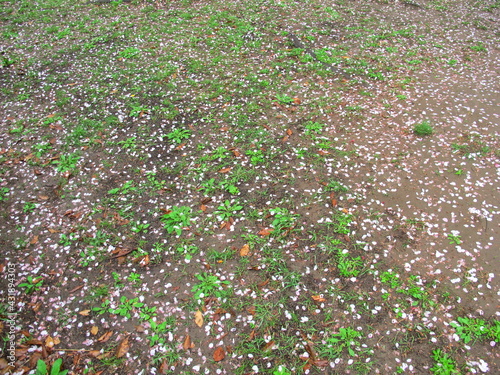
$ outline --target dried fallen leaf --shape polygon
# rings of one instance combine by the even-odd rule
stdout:
[[[99,337],[97,341],[100,342],[107,342],[109,340],[113,333],[112,331],[109,331],[107,332],[100,337]]]
[[[293,98],[293,102],[296,106],[297,105],[301,104],[301,99],[297,97]]]
[[[262,349],[264,351],[272,350],[275,345],[275,344],[274,340],[272,340],[267,343],[266,343]]]
[[[187,334],[184,340],[183,344],[183,348],[184,350],[188,350],[194,348],[195,345],[192,342],[189,334]]]
[[[207,210],[207,206],[203,204],[201,204],[200,209],[203,213],[204,212]]]
[[[221,346],[220,346],[216,348],[213,355],[214,361],[218,362],[223,360],[225,356],[225,352],[223,347]]]
[[[248,255],[250,250],[249,246],[250,245],[246,244],[240,249],[240,256],[244,257]]]
[[[6,369],[9,365],[6,359],[4,358],[0,358],[0,370],[2,370]]]
[[[127,337],[121,341],[116,350],[115,355],[118,358],[120,358],[124,356],[128,351],[130,347],[128,337]]]
[[[55,344],[53,338],[50,336],[48,336],[45,341],[45,346],[48,348],[52,348]]]
[[[231,167],[226,167],[228,168],[224,168],[218,171],[220,173],[228,173],[231,169]]]
[[[319,302],[326,302],[326,299],[318,295],[313,295],[312,298],[314,301]]]
[[[145,332],[145,327],[141,325],[137,325],[139,326],[135,326],[136,333],[137,332],[141,333]]]
[[[262,236],[266,236],[270,235],[273,231],[274,230],[270,229],[265,228],[258,232],[258,234]]]
[[[197,310],[195,314],[195,323],[200,327],[204,326],[203,325],[204,320],[203,319],[203,315],[201,311],[199,310]]]
[[[185,147],[187,143],[183,143],[179,145],[174,149],[176,150],[180,150]]]
[[[90,314],[91,310],[83,310],[78,313],[83,316],[88,316]]]
[[[286,132],[288,136],[291,136],[293,133],[291,129],[287,129]]]
[[[40,236],[36,235],[31,239],[30,244],[33,245],[37,243],[38,243],[39,237]]]
[[[99,329],[97,326],[92,326],[90,330],[90,332],[92,335],[96,335],[98,333]]]

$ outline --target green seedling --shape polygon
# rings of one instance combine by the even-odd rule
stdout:
[[[402,284],[399,275],[391,270],[383,272],[382,272],[380,276],[380,280],[384,283],[389,284],[390,287],[394,289],[395,288],[399,288]]]
[[[442,349],[437,349],[432,352],[432,357],[434,361],[436,361],[435,365],[429,370],[435,375],[451,375],[460,374],[460,371],[457,369],[455,361],[446,353],[441,350]]]
[[[484,320],[480,319],[476,319],[464,317],[458,317],[456,321],[451,322],[450,325],[455,329],[457,334],[464,343],[467,344],[472,341],[483,336],[490,335],[491,331],[489,326]]]
[[[447,235],[447,238],[451,241],[448,243],[453,244],[459,245],[462,243],[461,238],[457,231],[452,231],[452,233]]]
[[[265,158],[264,151],[260,149],[255,149],[253,150],[249,150],[245,152],[245,155],[249,156],[252,164],[255,165],[265,162]]]
[[[164,226],[168,233],[173,233],[174,231],[177,235],[181,234],[184,227],[189,227],[191,224],[191,208],[184,206],[179,207],[175,206],[171,208],[171,210],[162,216],[160,220],[164,223]]]
[[[292,374],[285,366],[281,365],[280,365],[275,369],[274,369],[272,374],[275,375],[292,375]]]
[[[109,190],[108,193],[112,195],[121,194],[125,195],[133,192],[137,190],[137,189],[138,188],[133,186],[133,181],[127,181],[120,187]]]
[[[314,133],[315,134],[319,134],[323,131],[324,125],[320,123],[311,121],[308,121],[308,122],[304,124],[305,132],[306,134],[310,135]]]
[[[355,348],[360,345],[358,339],[364,337],[362,333],[351,328],[347,327],[348,328],[340,328],[339,333],[331,335],[327,338],[325,343],[321,345],[318,349],[320,356],[330,359],[338,358],[346,348],[350,356],[355,356]]]
[[[150,224],[146,223],[142,223],[139,221],[138,221],[132,226],[131,230],[132,232],[137,233],[147,232],[147,231],[150,226]]]
[[[37,208],[37,204],[33,202],[26,202],[23,207],[23,212],[27,214],[28,214],[32,212]]]
[[[186,140],[190,138],[192,133],[190,130],[184,129],[176,129],[166,135],[167,138],[172,142],[176,144],[179,144]]]
[[[172,330],[169,323],[167,320],[160,323],[158,323],[154,320],[150,320],[149,322],[152,333],[148,338],[150,342],[151,347],[157,344],[165,344],[167,340],[166,333]]]
[[[66,375],[68,372],[68,370],[61,370],[62,360],[63,359],[59,358],[52,364],[52,366],[49,374],[46,363],[42,360],[40,358],[37,362],[36,370],[35,375]]]
[[[191,244],[189,245],[185,245],[177,247],[176,250],[179,253],[184,255],[185,259],[189,261],[191,258],[192,260],[193,255],[199,252],[199,248],[196,246]]]
[[[242,210],[243,206],[239,205],[236,203],[232,204],[229,200],[225,200],[223,204],[222,203],[214,213],[219,221],[226,221],[230,220],[232,216],[234,216],[237,212]]]
[[[10,191],[10,189],[9,188],[5,187],[1,187],[0,190],[0,202],[3,202],[8,200],[7,194],[8,195]]]
[[[284,104],[292,104],[294,101],[294,99],[289,96],[285,94],[286,95],[281,95],[277,94],[276,97],[276,99],[280,102]]]
[[[333,180],[329,182],[325,189],[328,191],[332,191],[336,193],[343,193],[349,191],[348,187],[345,186],[345,185],[338,181],[334,180]]]
[[[123,149],[135,149],[137,145],[137,137],[132,137],[128,138],[126,140],[120,141],[116,144],[120,145]]]
[[[353,215],[346,213],[342,211],[337,211],[333,216],[331,224],[334,232],[346,235],[350,233],[350,227],[349,229],[350,224],[352,221]]]
[[[126,49],[119,52],[119,56],[123,58],[131,58],[137,56],[141,52],[138,48],[134,47],[127,47]]]
[[[18,287],[23,288],[26,294],[31,294],[36,291],[40,290],[42,286],[44,281],[42,277],[38,277],[28,276],[27,281],[18,285]]]
[[[140,117],[146,113],[150,112],[149,111],[149,107],[148,109],[147,107],[137,104],[130,106],[132,107],[129,113],[129,116],[134,117]]]
[[[363,263],[360,257],[350,257],[347,250],[339,250],[337,254],[337,266],[339,270],[340,275],[346,277],[356,277],[360,274]]]
[[[415,125],[413,130],[416,135],[421,136],[428,136],[433,134],[434,130],[433,128],[428,121],[424,121],[420,123],[416,125]]]
[[[119,315],[123,317],[131,318],[131,314],[134,309],[139,309],[144,306],[144,303],[140,302],[139,303],[139,298],[137,297],[133,299],[127,299],[127,297],[123,296],[120,299],[120,304],[115,308],[109,308],[109,312],[112,314]]]
[[[298,214],[292,214],[285,208],[275,208],[269,210],[270,214],[273,215],[273,220],[271,224],[277,234],[285,234],[291,231],[295,225],[299,216]]]
[[[229,285],[229,281],[225,280],[221,280],[215,275],[204,273],[195,276],[200,282],[194,286],[191,291],[194,293],[194,299],[197,300],[204,298],[213,296],[219,298],[223,298],[226,294],[225,286]]]
[[[141,275],[133,272],[131,272],[131,273],[127,278],[127,280],[135,285],[139,285],[141,282]]]
[[[80,156],[76,154],[72,154],[64,155],[64,154],[60,156],[59,160],[55,160],[51,163],[57,165],[56,170],[61,173],[70,172],[77,168],[76,167],[76,166],[80,158]]]

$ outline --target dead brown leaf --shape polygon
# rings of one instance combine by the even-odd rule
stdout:
[[[90,333],[95,336],[98,333],[99,329],[97,326],[92,326],[90,330]]]
[[[326,302],[326,299],[318,295],[313,295],[312,298],[314,301],[319,302]]]
[[[91,310],[83,310],[78,313],[83,316],[88,316],[90,314]]]
[[[113,334],[113,332],[111,331],[109,331],[107,332],[100,337],[99,337],[97,341],[100,342],[106,342],[110,339]]]
[[[126,338],[121,341],[116,350],[115,355],[118,358],[120,358],[124,356],[128,351],[130,347],[129,340],[127,336]]]
[[[183,344],[183,348],[184,350],[188,350],[193,348],[195,347],[194,343],[192,343],[191,339],[189,334],[187,334],[184,340]]]
[[[240,256],[245,257],[249,254],[250,250],[249,246],[250,245],[246,244],[240,249]]]
[[[224,168],[218,171],[220,173],[227,173],[233,168],[229,167],[226,167],[228,168]]]
[[[48,348],[52,348],[55,344],[53,338],[50,336],[48,336],[45,340],[45,346]]]
[[[33,245],[37,243],[38,243],[39,237],[40,236],[36,235],[31,239],[30,244]]]
[[[213,355],[214,361],[218,362],[223,360],[225,357],[225,352],[223,347],[221,346],[220,346],[216,348]]]
[[[293,132],[291,129],[287,129],[286,132],[287,135],[290,136],[294,133]]]
[[[265,228],[258,232],[258,234],[262,236],[266,236],[270,235],[273,231],[272,229]]]
[[[266,343],[262,349],[264,351],[272,350],[273,346],[274,348],[275,342],[276,341],[272,340],[267,343]]]
[[[202,327],[204,322],[203,315],[201,311],[199,310],[197,310],[195,314],[195,323],[200,327]]]

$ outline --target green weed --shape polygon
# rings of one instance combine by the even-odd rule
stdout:
[[[168,233],[173,233],[174,231],[177,235],[181,234],[184,227],[189,227],[191,224],[192,217],[191,219],[192,213],[191,208],[184,206],[179,207],[175,206],[160,218],[164,225],[164,226]]]
[[[434,130],[433,128],[428,121],[424,121],[420,123],[416,125],[415,125],[413,130],[416,135],[421,136],[428,136],[433,134]]]

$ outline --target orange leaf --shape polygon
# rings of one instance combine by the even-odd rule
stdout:
[[[185,147],[187,143],[183,143],[179,145],[174,149],[176,150],[180,150]]]
[[[34,244],[38,243],[39,237],[40,236],[36,235],[31,239],[30,244],[34,245]]]
[[[220,346],[216,348],[213,355],[214,361],[218,362],[223,360],[225,356],[225,352],[223,347]]]
[[[121,341],[116,350],[115,355],[118,358],[120,358],[124,356],[128,351],[130,346],[129,343],[128,337],[127,337]]]
[[[270,235],[273,231],[274,230],[265,228],[258,232],[259,235],[264,236]]]
[[[107,342],[113,334],[113,332],[111,331],[106,332],[103,336],[102,334],[101,338],[100,336],[97,341],[100,342]]]
[[[199,310],[197,310],[195,314],[195,323],[200,327],[204,326],[203,325],[204,320],[203,319],[203,315],[201,311]]]
[[[319,302],[326,302],[326,299],[318,295],[313,295],[312,298],[314,301]]]
[[[204,212],[207,210],[207,206],[203,204],[201,204],[200,209],[203,213]]]
[[[291,136],[293,133],[291,129],[287,129],[286,132],[288,136]]]
[[[53,338],[50,336],[48,336],[45,341],[45,346],[48,348],[52,348],[55,344]]]
[[[231,167],[226,167],[228,168],[224,168],[218,171],[220,173],[228,173],[231,169]]]
[[[318,150],[317,153],[321,156],[328,155],[329,153],[328,151],[320,150]]]
[[[92,326],[90,330],[90,332],[92,335],[96,335],[97,334],[99,329],[98,328],[97,326]]]
[[[88,316],[91,310],[83,310],[78,313],[83,316]]]
[[[287,142],[289,138],[288,134],[287,136],[283,137],[281,141],[283,143]]]
[[[248,255],[250,250],[249,246],[250,245],[246,244],[240,249],[240,256],[244,257]]]
[[[237,150],[232,150],[234,156],[236,157],[240,157],[241,155],[241,153]]]
[[[297,97],[293,98],[293,102],[296,106],[297,105],[301,104],[301,99]]]
[[[193,348],[194,348],[195,345],[192,342],[190,338],[189,334],[187,334],[183,343],[183,349],[186,350]]]
[[[275,343],[274,340],[272,340],[270,341],[264,345],[263,349],[261,350],[265,351],[270,350],[274,347]]]

